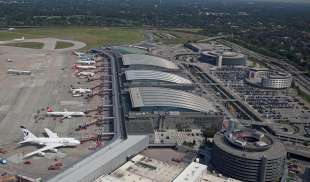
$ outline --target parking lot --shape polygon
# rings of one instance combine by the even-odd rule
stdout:
[[[290,89],[279,90],[265,89],[256,87],[248,84],[244,82],[246,75],[247,68],[241,67],[224,67],[211,71],[213,75],[236,93],[246,102],[254,108],[264,118],[268,120],[277,122],[294,123],[308,123],[310,115],[309,107],[307,107],[307,104],[302,102]]]

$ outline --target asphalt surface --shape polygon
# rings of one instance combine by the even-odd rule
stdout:
[[[70,85],[73,85],[77,87],[88,88],[95,86],[100,83],[100,80],[92,82],[76,78],[72,66],[78,58],[71,54],[73,50],[83,47],[85,43],[76,43],[73,47],[65,49],[52,50],[57,39],[49,39],[36,39],[36,41],[41,41],[46,43],[43,49],[39,50],[35,49],[0,46],[0,144],[0,148],[6,150],[7,154],[0,154],[0,157],[4,158],[8,160],[8,165],[0,165],[0,174],[7,172],[24,175],[35,178],[40,177],[47,179],[59,172],[58,170],[54,171],[47,170],[49,166],[55,163],[54,158],[62,162],[66,168],[93,152],[89,148],[94,146],[95,142],[87,142],[75,148],[60,148],[58,154],[47,152],[45,157],[34,156],[28,159],[33,164],[29,165],[23,164],[22,156],[39,148],[33,145],[19,146],[17,143],[22,140],[22,135],[19,126],[22,125],[28,128],[31,132],[37,136],[43,136],[44,128],[48,128],[57,133],[62,137],[73,137],[80,139],[94,133],[99,129],[94,127],[83,131],[75,131],[78,125],[95,118],[91,117],[74,117],[71,119],[52,118],[45,115],[47,106],[51,107],[56,111],[62,111],[66,109],[70,111],[84,111],[95,108],[102,102],[101,98],[95,97],[89,100],[79,97],[74,97],[69,93]],[[15,69],[32,71],[32,75],[11,75],[7,74],[7,69]]]

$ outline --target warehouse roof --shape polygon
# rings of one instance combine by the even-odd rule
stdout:
[[[129,80],[156,80],[170,82],[178,84],[190,84],[193,83],[189,80],[183,77],[179,76],[178,75],[160,71],[146,70],[127,70],[126,72],[125,70],[126,79]]]
[[[126,65],[147,65],[161,67],[169,69],[178,69],[177,65],[176,65],[172,62],[165,59],[153,56],[136,54],[126,54],[122,56],[123,64]]]
[[[215,111],[214,106],[205,99],[196,95],[183,91],[172,89],[157,87],[138,87],[134,88],[129,89],[132,105],[134,108],[145,107],[169,107],[182,108],[191,110],[195,111],[204,112]]]

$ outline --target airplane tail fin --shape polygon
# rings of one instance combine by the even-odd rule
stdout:
[[[35,138],[37,137],[33,134],[27,129],[23,126],[20,126],[21,129],[23,133],[23,139],[26,140],[30,138]]]
[[[52,108],[48,106],[47,108],[47,112],[53,112],[53,109]]]

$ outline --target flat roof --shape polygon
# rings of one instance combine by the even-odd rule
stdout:
[[[154,80],[170,82],[178,84],[189,84],[193,83],[189,80],[185,78],[175,74],[160,71],[148,70],[127,70],[126,72],[125,70],[126,79],[129,80]]]
[[[146,65],[160,67],[168,69],[175,69],[173,70],[179,69],[177,65],[170,61],[163,58],[148,55],[136,54],[124,54],[126,55],[122,55],[122,60],[124,65]]]
[[[255,160],[259,160],[263,157],[267,158],[268,160],[272,160],[287,156],[286,155],[286,151],[283,145],[283,144],[276,140],[274,140],[274,142],[269,149],[262,151],[255,152],[251,151],[246,151],[241,148],[238,148],[233,146],[229,143],[226,140],[223,134],[219,132],[214,135],[214,136],[213,140],[215,145],[225,152],[237,157]]]
[[[112,159],[116,159],[120,154],[127,150],[134,145],[143,140],[148,136],[142,135],[129,135],[127,139],[125,140],[118,139],[116,140],[112,143],[107,146],[106,146],[97,152],[91,155],[79,162],[75,164],[71,167],[60,173],[48,181],[49,182],[60,182],[75,181],[79,181],[85,177],[91,174],[96,170],[100,168],[103,164],[108,162]]]
[[[153,158],[150,158],[146,156],[138,154],[138,155],[134,157],[126,163],[120,167],[110,174],[99,178],[94,182],[108,182],[112,181],[119,182],[140,182],[167,181],[171,181],[184,169],[183,165],[169,163],[157,160]]]
[[[190,165],[187,166],[182,173],[177,176],[173,182],[194,182],[201,178],[202,174],[207,170],[207,166],[196,162],[191,162]]]
[[[173,89],[158,87],[137,87],[133,88],[129,88],[132,105],[134,108],[145,107],[169,107],[182,108],[200,112],[206,112],[215,111],[215,108],[212,103],[201,97],[184,91]]]

